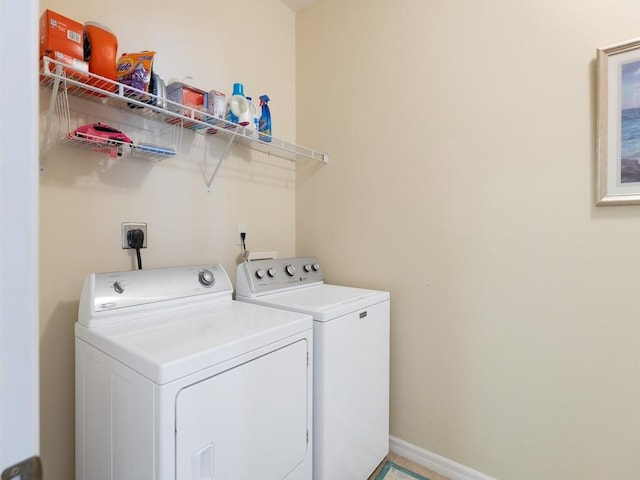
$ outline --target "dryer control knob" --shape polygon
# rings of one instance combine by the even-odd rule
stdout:
[[[294,276],[296,270],[295,266],[290,264],[289,266],[288,264],[285,268],[286,273],[290,276]]]
[[[113,286],[114,291],[119,294],[122,294],[124,291],[124,287],[120,281],[115,281],[112,286]]]
[[[256,269],[255,276],[259,279],[263,279],[265,275],[265,271],[262,269],[258,269],[257,271]]]
[[[319,264],[318,263],[314,263],[312,266],[312,268],[314,271],[318,271],[320,268]]]
[[[215,278],[213,274],[210,270],[206,269],[203,269],[199,274],[199,283],[205,287],[209,287],[213,286],[215,282]]]
[[[269,268],[267,271],[268,276],[272,278],[274,278],[276,276],[276,272],[274,268]]]
[[[312,270],[312,266],[309,264],[305,264],[303,268],[306,273],[308,273]]]

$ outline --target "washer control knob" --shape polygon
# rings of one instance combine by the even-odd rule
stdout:
[[[312,266],[309,264],[305,264],[303,268],[306,273],[308,273],[312,270]]]
[[[276,276],[276,272],[274,268],[269,268],[267,271],[268,276],[272,278],[274,278]]]
[[[314,263],[312,266],[313,271],[317,271],[321,268],[320,267],[318,263]]]
[[[215,282],[215,278],[213,274],[210,270],[206,269],[204,269],[199,272],[199,283],[205,287],[209,287],[213,286]]]
[[[285,268],[286,273],[290,276],[294,276],[296,269],[294,265],[288,264]]]
[[[116,293],[121,294],[124,292],[124,288],[123,284],[119,281],[115,281],[112,286]]]
[[[259,269],[256,270],[255,275],[258,279],[263,279],[265,275],[265,271],[264,270],[259,268]]]

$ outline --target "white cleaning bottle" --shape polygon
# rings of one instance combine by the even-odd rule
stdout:
[[[246,129],[251,131],[249,135],[257,137],[259,124],[259,118],[258,109],[254,102],[252,101],[252,97],[246,96],[247,100],[248,100],[252,118],[252,122]]]

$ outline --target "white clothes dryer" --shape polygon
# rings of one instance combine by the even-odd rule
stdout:
[[[236,300],[312,315],[314,334],[314,364],[313,480],[364,480],[372,473],[389,452],[389,362],[390,296],[387,292],[325,284],[323,270],[314,257],[294,258],[248,261],[237,267]]]
[[[232,284],[220,264],[187,267],[90,274],[84,282],[75,330],[76,360],[76,479],[81,480],[196,480],[312,480],[312,318],[308,315],[232,301]]]

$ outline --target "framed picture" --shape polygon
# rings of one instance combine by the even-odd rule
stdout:
[[[615,205],[640,204],[640,38],[597,50],[597,96],[596,101],[597,135],[596,205]]]

